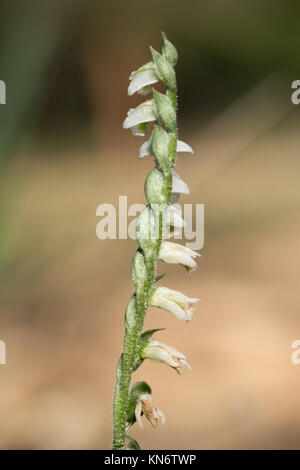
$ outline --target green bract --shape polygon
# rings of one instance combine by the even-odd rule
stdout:
[[[174,66],[175,66],[178,60],[178,54],[176,49],[172,43],[168,40],[164,32],[162,34],[163,40],[162,55]]]
[[[176,132],[176,111],[170,98],[167,96],[155,90],[153,90],[154,103],[155,107],[156,114],[165,127],[167,131],[172,132]]]
[[[176,92],[177,87],[176,84],[176,76],[175,71],[171,63],[164,57],[150,46],[151,54],[152,52],[154,66],[156,73],[161,80],[170,91]]]

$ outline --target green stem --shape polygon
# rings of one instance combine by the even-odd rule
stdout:
[[[114,418],[113,443],[113,449],[119,449],[123,448],[126,435],[126,422],[128,407],[128,402],[129,390],[133,368],[138,352],[139,338],[143,328],[144,320],[148,305],[150,294],[152,290],[155,277],[156,264],[159,250],[162,239],[161,230],[158,242],[155,247],[146,253],[143,253],[145,261],[146,269],[145,277],[141,279],[134,296],[130,300],[126,310],[125,321],[125,334],[122,354],[119,361],[117,369],[117,377],[114,398],[114,406],[113,410]],[[170,203],[172,186],[172,169],[175,163],[176,157],[177,132],[169,133],[170,140],[169,153],[170,170],[163,174],[164,181],[163,192],[168,205]],[[175,111],[177,106],[177,102],[176,93],[170,92],[168,94],[172,101]]]

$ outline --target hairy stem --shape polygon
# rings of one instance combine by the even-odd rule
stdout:
[[[161,232],[156,249],[144,254],[147,271],[147,276],[143,279],[142,288],[136,290],[135,294],[131,299],[128,305],[125,318],[126,327],[122,354],[119,361],[117,369],[117,377],[114,396],[114,404],[113,411],[114,415],[113,444],[113,449],[118,449],[123,448],[125,439],[126,429],[126,419],[128,404],[129,389],[133,370],[133,364],[137,353],[139,336],[142,331],[149,298],[155,278],[156,263],[162,237]],[[168,135],[170,135],[169,157],[170,165],[170,171],[164,175],[164,182],[163,189],[168,204],[170,204],[172,184],[172,169],[175,163],[176,157],[177,132],[173,132]],[[133,308],[134,311],[132,324],[127,321],[127,312]],[[177,100],[175,92],[172,97],[172,102],[175,110],[177,105]]]

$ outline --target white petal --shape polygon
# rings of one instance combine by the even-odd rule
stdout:
[[[146,348],[150,350],[147,352],[148,358],[155,362],[161,362],[166,364],[172,367],[178,367],[178,363],[168,352],[163,349],[159,347],[152,346],[148,346],[150,347]]]
[[[158,340],[151,340],[150,342],[151,346],[155,346],[155,347],[163,349],[170,353],[170,354],[175,356],[179,358],[186,359],[186,356],[185,356],[173,347],[162,342]]]
[[[159,287],[155,290],[155,294],[160,296],[165,297],[178,303],[182,305],[188,305],[190,301],[195,299],[191,299],[182,293],[178,291],[164,287]]]
[[[190,371],[192,370],[192,368],[189,363],[185,360],[181,359],[179,359],[180,364],[184,366]]]
[[[177,250],[173,250],[173,251],[169,249],[162,244],[159,254],[159,258],[163,261],[167,263],[174,264],[180,264],[187,267],[194,269],[197,267],[197,263],[195,262],[191,256],[182,251]]]
[[[181,320],[186,320],[190,318],[186,315],[186,313],[184,309],[183,309],[176,303],[167,299],[161,299],[158,306],[159,307],[174,314],[177,318]]]
[[[143,425],[141,417],[142,409],[142,405],[140,400],[139,399],[135,408],[135,414],[136,420],[138,424],[142,429]]]
[[[159,81],[158,77],[154,70],[153,64],[154,63],[150,62],[141,67],[136,71],[131,74],[130,78],[131,82],[128,88],[128,95],[130,96],[137,92],[141,91],[144,95],[144,91],[148,92],[148,86],[155,83]]]
[[[176,151],[179,152],[185,152],[194,153],[193,149],[187,144],[182,141],[178,140],[177,141],[177,146]]]
[[[140,148],[139,153],[139,158],[142,158],[146,156],[150,156],[152,152],[151,139],[145,141]]]
[[[179,176],[175,171],[176,170],[172,170],[173,177],[172,178],[172,192],[175,193],[180,193],[189,195],[190,193],[189,187],[188,186]]]
[[[185,246],[178,243],[168,242],[164,242],[164,245],[168,246],[171,250],[172,248],[175,250],[181,251],[193,257],[200,257],[201,255],[195,251]]]
[[[177,263],[192,268],[196,268],[197,266],[196,262],[192,259],[195,257],[200,255],[189,248],[182,245],[175,243],[163,241],[160,250],[159,255],[160,259],[168,263],[172,263],[173,264]]]
[[[155,121],[156,117],[153,104],[153,100],[148,100],[140,105],[136,108],[133,108],[128,111],[127,117],[123,123],[123,128],[125,129],[134,127],[142,123],[146,123],[148,122]]]

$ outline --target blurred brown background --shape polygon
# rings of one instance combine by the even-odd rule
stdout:
[[[191,187],[191,196],[182,198],[182,202],[205,203],[205,243],[198,270],[188,277],[179,267],[159,266],[160,272],[169,272],[162,284],[201,299],[192,323],[186,325],[159,309],[150,310],[145,327],[167,327],[158,337],[186,354],[194,370],[179,377],[165,366],[144,362],[135,379],[146,379],[152,386],[154,397],[167,416],[166,427],[131,429],[143,448],[164,449],[300,448],[300,367],[291,363],[291,341],[300,338],[299,297],[299,234],[300,108],[291,104],[291,81],[300,78],[299,41],[299,2],[218,0],[175,2],[79,1],[2,1],[0,5],[0,79],[7,82],[7,104],[0,106],[0,172],[1,182],[0,225],[0,338],[7,344],[7,365],[0,367],[0,448],[109,448],[111,441],[111,407],[115,370],[123,337],[123,312],[131,294],[130,265],[137,244],[131,240],[97,240],[95,209],[101,203],[118,204],[118,195],[128,195],[128,203],[144,202],[143,182],[154,161],[150,158],[139,161],[136,154],[143,140],[120,128],[128,109],[141,102],[141,96],[127,97],[128,75],[151,58],[147,45],[160,49],[162,29],[177,46],[180,56],[177,71],[179,91],[179,136],[195,149],[195,156],[179,155],[177,171]]]

